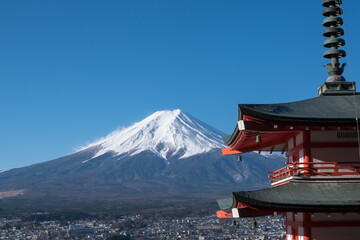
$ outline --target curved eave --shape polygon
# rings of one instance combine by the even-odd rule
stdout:
[[[320,124],[324,123],[329,124],[336,124],[341,123],[352,124],[356,124],[355,115],[355,108],[354,111],[354,115],[350,118],[330,118],[313,116],[303,117],[280,116],[278,115],[265,112],[255,111],[255,110],[239,104],[239,107],[241,110],[242,115],[246,115],[265,120],[273,121],[278,122],[290,122],[296,124]]]
[[[292,181],[292,182],[276,187],[253,191],[233,192],[233,203],[219,205],[223,211],[230,211],[234,206],[245,205],[249,206],[251,208],[265,211],[269,211],[269,210],[278,212],[291,211],[314,211],[337,212],[360,211],[360,192],[355,190],[360,186],[360,181],[346,181],[342,182],[328,181],[311,182],[303,181]]]
[[[357,111],[357,117],[360,117],[360,95],[333,95],[328,96],[321,96],[313,98],[295,102],[275,104],[239,104],[239,118],[243,115],[247,115],[266,120],[305,123],[320,123],[318,122],[334,123],[345,122],[352,123],[356,122],[355,120]]]
[[[236,139],[240,131],[239,130],[237,126],[236,126],[235,130],[234,130],[232,135],[226,136],[222,138],[225,145],[230,146]]]

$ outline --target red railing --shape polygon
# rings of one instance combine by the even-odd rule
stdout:
[[[329,176],[333,177],[340,176],[349,176],[360,175],[360,163],[352,162],[311,162],[303,163],[295,162],[293,163],[288,163],[285,167],[275,171],[268,171],[269,175],[269,178],[272,178],[272,182],[280,181],[280,180],[295,176],[298,177],[324,176]]]

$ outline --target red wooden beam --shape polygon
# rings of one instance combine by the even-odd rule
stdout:
[[[226,212],[221,210],[222,211],[217,211],[217,218],[233,218],[233,216],[231,212],[229,213]]]
[[[240,154],[243,152],[235,150],[231,150],[231,149],[230,147],[226,147],[228,148],[221,149],[223,155],[233,155]]]
[[[293,133],[286,133],[282,132],[284,133],[272,134],[262,134],[260,135],[262,140],[261,143],[257,143],[256,140],[256,135],[252,134],[250,135],[249,136],[247,132],[243,137],[243,140],[239,141],[234,145],[229,146],[235,150],[242,152],[242,153],[254,151],[259,151],[265,148],[267,148],[283,144],[286,144],[289,138],[290,138],[289,134],[293,135]],[[249,137],[245,141],[245,136]]]

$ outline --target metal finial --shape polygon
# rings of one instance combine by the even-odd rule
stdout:
[[[328,27],[323,31],[323,36],[330,38],[324,41],[324,47],[331,48],[322,54],[326,59],[331,59],[331,63],[330,63],[325,66],[330,76],[327,80],[327,82],[333,82],[346,81],[342,75],[344,68],[346,64],[344,62],[340,67],[339,58],[345,57],[347,53],[343,50],[337,48],[345,46],[345,40],[338,37],[344,36],[344,30],[338,26],[343,25],[343,19],[339,16],[343,14],[343,10],[339,7],[343,4],[341,0],[323,0],[322,4],[325,8],[323,12],[323,16],[327,17],[323,22],[323,26]]]

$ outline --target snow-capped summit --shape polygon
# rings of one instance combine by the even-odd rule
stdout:
[[[128,156],[132,156],[146,150],[151,151],[166,160],[176,155],[179,158],[186,158],[198,154],[207,152],[215,148],[220,148],[224,147],[221,138],[224,134],[178,109],[176,110],[158,111],[141,121],[134,124],[127,128],[110,133],[107,137],[90,144],[81,150],[91,147],[95,147],[98,149],[93,158],[97,157],[109,152],[115,153],[115,155],[125,154]]]

